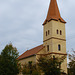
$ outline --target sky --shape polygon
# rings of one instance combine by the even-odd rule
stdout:
[[[42,25],[47,15],[48,8],[50,3],[50,0],[0,0],[0,52],[2,51],[7,44],[12,43],[14,47],[15,46],[18,50],[19,54],[21,54],[27,50],[28,50],[41,44],[43,44],[43,27]],[[58,5],[61,15],[64,19],[67,22],[65,26],[66,26],[66,45],[67,51],[71,51],[70,52],[74,49],[75,49],[75,0],[57,0]]]

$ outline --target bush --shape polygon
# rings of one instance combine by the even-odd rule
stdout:
[[[22,71],[23,75],[29,75],[27,74],[32,75],[40,75],[39,71],[37,69],[35,63],[33,66],[31,61],[30,60],[27,65],[26,63],[23,67]]]
[[[28,74],[30,74],[30,70],[27,64],[26,63],[23,67],[22,72],[23,75]]]
[[[36,71],[38,70],[33,70],[32,75],[40,75],[40,72]]]

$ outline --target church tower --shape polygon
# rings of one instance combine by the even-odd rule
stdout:
[[[47,16],[43,24],[43,44],[46,48],[46,52],[47,54],[51,54],[55,56],[59,55],[58,56],[66,55],[66,59],[64,61],[61,65],[61,70],[62,68],[64,72],[67,73],[67,60],[66,47],[66,43],[65,28],[65,23],[66,23],[62,17],[61,16],[58,8],[57,1],[55,0],[51,0],[50,3],[50,5],[48,11]]]

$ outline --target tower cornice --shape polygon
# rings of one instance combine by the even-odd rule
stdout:
[[[51,39],[56,39],[66,41],[66,39],[56,38],[57,37],[52,37],[50,38],[49,38],[43,41],[43,42],[47,41]]]

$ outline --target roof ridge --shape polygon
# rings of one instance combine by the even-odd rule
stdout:
[[[44,44],[42,44],[40,45],[39,45],[35,47],[25,51],[22,55],[28,51],[29,51],[38,47],[42,45]],[[20,54],[20,56],[21,56],[21,55]]]
[[[29,51],[38,47],[44,45],[42,44],[40,45],[39,45],[35,47],[28,50],[26,51]]]
[[[35,47],[31,49],[26,51],[21,55],[18,57],[19,60],[32,55],[35,54],[37,54],[40,50],[41,49],[43,48],[43,44],[40,45]]]

